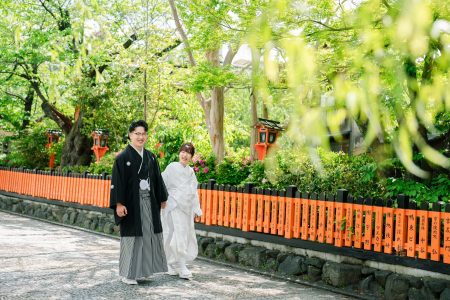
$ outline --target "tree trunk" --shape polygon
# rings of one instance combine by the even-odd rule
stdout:
[[[258,134],[256,126],[258,121],[257,112],[257,98],[253,89],[250,96],[251,110],[251,127],[250,148],[250,156],[252,161],[257,160],[257,153],[255,147],[255,143],[256,145],[257,141]]]
[[[224,87],[214,87],[211,92],[211,97],[210,101],[209,112],[205,110],[205,117],[207,113],[210,119],[205,118],[206,124],[207,125],[211,143],[212,148],[215,155],[218,163],[222,161],[224,157],[225,152],[224,141]],[[208,61],[217,67],[219,64],[219,49],[207,51],[206,56]]]
[[[265,119],[269,119],[269,115],[267,106],[263,101],[262,103],[262,110],[263,118]]]
[[[210,117],[210,123],[208,126],[209,134],[213,151],[216,156],[217,163],[223,161],[225,151],[224,150],[224,87],[215,87],[212,92],[211,102]]]
[[[88,165],[91,163],[92,152],[91,147],[91,140],[87,136],[82,133],[83,121],[83,114],[81,111],[78,118],[74,123],[69,132],[66,136],[64,145],[62,151],[61,166]]]
[[[26,96],[24,100],[24,116],[22,122],[21,128],[22,130],[28,127],[30,120],[32,107],[34,100],[34,89],[30,86],[28,89],[27,95]]]

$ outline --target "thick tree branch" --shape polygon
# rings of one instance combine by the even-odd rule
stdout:
[[[192,51],[190,47],[188,39],[186,34],[181,24],[180,19],[178,15],[177,9],[175,5],[174,0],[168,0],[170,5],[175,24],[178,31],[181,36],[182,40],[185,45],[189,60],[192,66],[196,65]]]

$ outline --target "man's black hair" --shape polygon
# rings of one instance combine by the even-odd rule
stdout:
[[[133,121],[130,126],[128,130],[129,133],[133,132],[137,127],[143,127],[146,133],[148,130],[148,124],[143,120],[136,120],[138,121]]]

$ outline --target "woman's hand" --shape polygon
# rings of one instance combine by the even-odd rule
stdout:
[[[119,203],[117,203],[116,210],[117,215],[120,217],[125,217],[127,214],[127,209],[123,204]]]
[[[164,209],[165,209],[167,205],[167,201],[161,203],[161,208]]]

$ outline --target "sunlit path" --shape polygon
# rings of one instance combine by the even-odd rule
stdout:
[[[119,249],[118,240],[68,228],[0,212],[0,262],[2,267],[0,273],[0,299],[141,299],[145,298],[188,299],[345,299],[350,298],[318,289],[273,279],[198,260],[191,267],[195,276],[193,281],[186,281],[163,274],[154,276],[152,280],[143,282],[138,286],[127,286],[119,281],[117,264]]]

